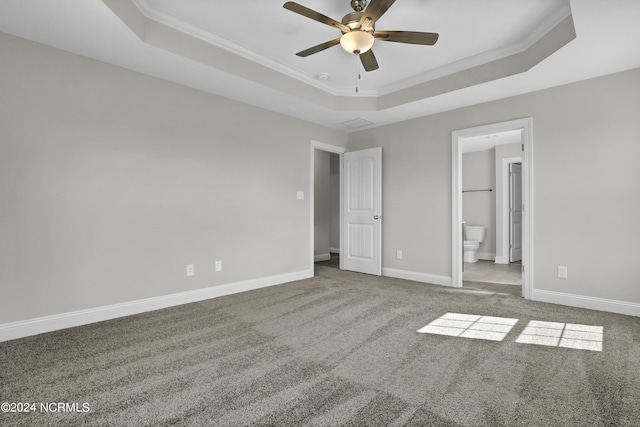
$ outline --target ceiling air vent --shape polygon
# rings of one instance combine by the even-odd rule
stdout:
[[[353,129],[357,129],[369,126],[373,124],[375,124],[375,122],[366,119],[361,117],[359,117],[354,119],[343,122],[340,124]]]

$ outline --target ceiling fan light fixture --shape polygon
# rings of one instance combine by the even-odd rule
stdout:
[[[340,43],[344,50],[350,53],[359,55],[366,52],[372,48],[375,39],[373,35],[368,32],[358,30],[354,30],[344,34],[340,39]]]
[[[349,53],[358,55],[365,71],[373,71],[380,68],[371,48],[377,38],[382,42],[390,42],[423,45],[434,45],[440,36],[436,33],[431,33],[412,31],[379,31],[375,29],[375,25],[382,15],[394,4],[396,0],[351,0],[351,4],[354,11],[345,15],[340,22],[293,1],[288,1],[282,6],[286,9],[315,21],[329,26],[342,32],[342,36],[317,45],[296,53],[298,57],[306,57],[328,49],[339,44]]]

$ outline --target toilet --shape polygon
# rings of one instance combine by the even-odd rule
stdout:
[[[480,244],[484,241],[486,234],[486,227],[480,226],[465,226],[464,254],[463,257],[465,262],[474,263],[478,261],[478,255],[477,255]]]

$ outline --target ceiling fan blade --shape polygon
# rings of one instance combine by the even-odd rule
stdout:
[[[375,31],[374,36],[376,40],[423,45],[434,45],[437,41],[439,37],[439,34],[435,33],[417,32],[411,31]]]
[[[365,10],[360,21],[359,25],[360,29],[365,31],[373,27],[375,23],[389,8],[397,0],[371,0],[368,6]]]
[[[368,50],[368,51],[364,53],[359,55],[361,61],[364,68],[367,72],[375,70],[379,68],[379,66],[375,57],[372,50]]]
[[[320,13],[299,4],[291,1],[288,1],[283,6],[284,8],[316,21],[339,29],[346,32],[350,31],[349,27],[348,27],[341,23]]]
[[[301,57],[306,57],[324,50],[336,45],[340,43],[340,38],[335,39],[312,47],[295,54]]]

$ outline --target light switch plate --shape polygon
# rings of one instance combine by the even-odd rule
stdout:
[[[304,198],[304,191],[297,191],[297,199],[299,200],[303,200]]]

